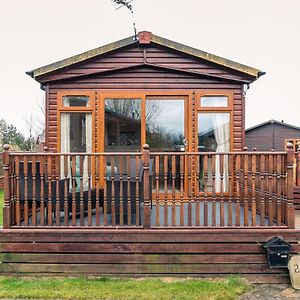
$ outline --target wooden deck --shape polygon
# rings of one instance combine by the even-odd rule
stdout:
[[[228,276],[232,274],[240,274],[253,282],[260,283],[283,283],[289,282],[288,269],[270,269],[267,263],[265,251],[261,244],[275,236],[279,236],[292,244],[292,253],[300,252],[300,230],[280,229],[207,229],[197,230],[193,229],[181,230],[153,229],[112,230],[88,229],[38,229],[34,231],[26,229],[10,229],[0,231],[1,253],[1,260],[0,269],[2,274],[8,274],[66,276],[81,276],[85,275],[102,276],[129,276],[133,277],[158,276],[178,276],[215,277]]]
[[[295,217],[294,200],[293,155],[292,151],[278,153],[238,152],[221,154],[211,153],[149,153],[145,148],[143,153],[121,154],[97,153],[93,154],[19,153],[11,154],[4,152],[5,199],[4,206],[4,229],[0,230],[0,273],[8,274],[66,276],[90,275],[129,276],[194,276],[198,277],[227,276],[231,274],[241,274],[253,282],[262,283],[290,282],[287,269],[270,269],[267,263],[266,254],[262,244],[277,235],[292,244],[292,253],[300,252],[300,216]],[[88,161],[87,172],[88,191],[84,191],[84,161]],[[79,177],[76,177],[76,163],[79,159]],[[228,162],[228,173],[223,171],[224,162]],[[215,167],[218,162],[220,166],[219,177]],[[69,161],[73,167],[70,174],[68,170]],[[154,161],[151,175],[150,160]],[[134,168],[130,165],[130,160],[135,162]]]

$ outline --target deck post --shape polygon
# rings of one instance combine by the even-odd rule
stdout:
[[[150,158],[149,145],[144,143],[143,148],[142,158],[143,164],[143,179],[144,184],[143,186],[143,190],[144,196],[143,194],[144,202],[144,228],[149,229],[151,226],[150,213],[151,215],[150,201],[149,196],[150,190],[149,183],[150,185],[149,174],[149,164]]]
[[[287,143],[287,198],[285,214],[286,225],[290,228],[295,228],[295,212],[293,200],[294,200],[294,178],[293,174],[294,158],[294,153],[293,146],[291,143]]]
[[[4,174],[4,196],[3,217],[3,228],[6,229],[10,228],[11,222],[11,213],[10,192],[10,184],[9,175],[10,177],[9,153],[10,145],[6,144],[2,146],[4,150],[2,153],[3,172]]]
[[[296,154],[296,186],[300,186],[300,147]]]

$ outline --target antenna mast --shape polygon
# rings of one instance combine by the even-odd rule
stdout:
[[[135,0],[111,0],[118,5],[120,5],[115,9],[117,10],[123,7],[125,7],[130,11],[132,18],[133,27],[134,31],[134,37],[136,41],[137,39],[137,33],[135,21],[133,7],[130,3],[134,1]]]

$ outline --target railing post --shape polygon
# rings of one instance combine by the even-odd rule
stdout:
[[[296,159],[296,185],[299,186],[300,186],[300,147],[298,151],[297,150]]]
[[[151,228],[151,220],[150,216],[151,212],[149,195],[150,191],[150,185],[149,187],[150,182],[149,177],[149,165],[150,157],[149,146],[150,145],[147,144],[143,145],[142,159],[143,163],[143,180],[144,184],[143,188],[144,212],[144,228],[148,229]]]
[[[4,174],[4,196],[3,217],[3,228],[6,229],[10,228],[11,222],[11,213],[10,192],[10,177],[9,179],[10,174],[9,157],[9,153],[10,145],[6,144],[2,146],[4,150],[2,153],[3,172]]]
[[[285,213],[285,217],[286,225],[290,228],[295,228],[295,212],[293,200],[294,200],[294,178],[293,173],[294,157],[294,153],[293,146],[291,143],[287,143],[287,200]]]

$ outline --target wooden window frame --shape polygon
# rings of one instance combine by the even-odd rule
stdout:
[[[95,134],[95,106],[96,91],[88,90],[90,91],[74,90],[66,90],[57,92],[57,148],[60,153],[61,151],[61,113],[92,113],[92,152],[95,152],[96,147],[95,143],[96,139]],[[63,96],[88,96],[90,100],[90,106],[63,106]]]
[[[214,110],[223,111],[233,110],[233,93],[232,91],[220,90],[197,90],[195,94],[196,109],[198,110],[205,111],[210,111]],[[214,106],[210,107],[206,107],[208,106],[202,107],[201,104],[201,97],[214,97],[223,96],[227,97],[228,101],[228,105],[227,106],[217,107]]]
[[[141,152],[143,146],[146,142],[146,101],[147,97],[165,100],[172,97],[177,98],[184,98],[184,108],[188,111],[185,111],[185,129],[185,133],[190,141],[192,138],[192,130],[189,130],[189,121],[192,117],[191,114],[191,110],[189,109],[190,101],[192,98],[192,91],[156,91],[138,90],[134,91],[122,90],[115,91],[105,90],[98,90],[99,95],[98,110],[98,121],[97,125],[98,129],[98,137],[97,139],[99,152],[105,152],[104,133],[105,135],[105,99],[141,99]],[[191,151],[190,147],[188,150]]]
[[[199,90],[201,91],[196,91],[195,96],[196,108],[195,123],[195,127],[197,132],[195,132],[195,143],[198,151],[198,114],[201,113],[229,113],[230,115],[230,150],[228,151],[232,152],[234,148],[234,130],[233,109],[233,93],[232,91],[220,90]],[[226,96],[228,99],[228,106],[226,107],[201,107],[200,98],[203,96]]]

